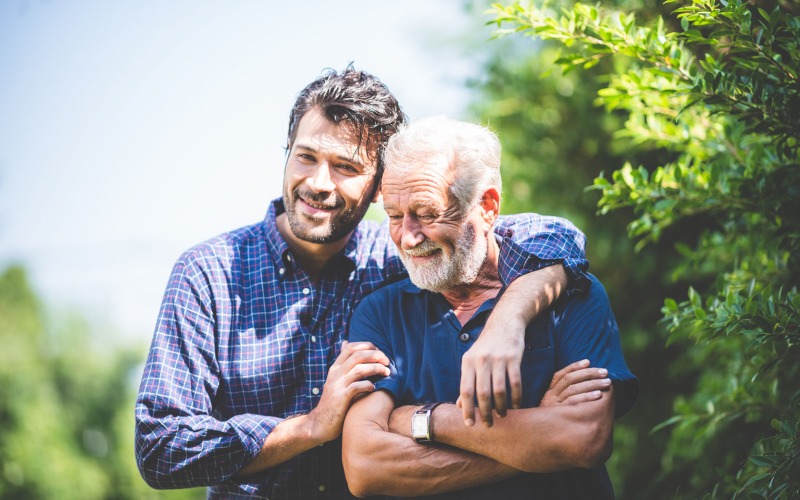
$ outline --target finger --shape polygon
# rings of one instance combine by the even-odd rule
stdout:
[[[466,426],[473,426],[475,422],[474,417],[474,393],[475,375],[474,370],[471,364],[462,364],[462,372],[461,379],[459,400],[461,404],[463,418]]]
[[[576,371],[581,369],[588,368],[590,363],[588,359],[584,359],[575,362],[563,368],[555,373],[551,381],[549,389],[554,389],[559,381],[560,382],[568,374]]]
[[[369,377],[376,376],[388,376],[390,372],[386,366],[378,363],[362,363],[355,366],[345,374],[342,380],[344,384],[349,386],[351,384]]]
[[[506,364],[497,360],[492,368],[492,375],[491,379],[494,404],[494,408],[500,418],[507,416],[506,415],[507,404],[506,397]]]
[[[345,359],[341,365],[342,371],[349,372],[354,367],[359,364],[366,363],[379,363],[385,366],[389,366],[389,358],[381,351],[374,348],[371,349],[361,350],[351,353],[349,357]]]
[[[568,398],[562,403],[567,404],[574,405],[580,403],[598,400],[602,397],[602,390],[596,390],[575,395]]]
[[[480,418],[483,424],[487,427],[492,427],[492,382],[491,371],[483,364],[476,374],[475,383],[475,388]]]
[[[522,382],[520,368],[520,363],[512,364],[507,367],[509,384],[511,391],[511,400],[512,408],[517,409],[522,408]]]
[[[376,347],[370,342],[365,341],[363,342],[356,342],[342,341],[341,350],[339,355],[334,362],[332,366],[338,366],[344,363],[353,353],[361,350],[376,349]]]
[[[353,399],[359,395],[365,393],[369,393],[374,391],[375,387],[373,383],[368,380],[361,380],[352,383],[347,386],[345,393],[350,403],[352,403]]]
[[[571,397],[595,391],[600,391],[607,390],[611,385],[611,380],[607,378],[603,379],[592,380],[570,385],[563,395],[563,400],[565,401]]]
[[[558,382],[554,388],[554,392],[559,393],[563,393],[571,386],[586,381],[605,378],[608,374],[607,370],[603,368],[587,368],[573,372],[568,373]]]

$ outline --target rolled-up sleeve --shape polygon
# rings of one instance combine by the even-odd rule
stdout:
[[[216,361],[214,333],[217,312],[207,272],[185,255],[175,266],[165,293],[150,351],[146,362],[135,409],[136,429],[135,449],[138,466],[145,481],[154,488],[176,488],[213,485],[227,481],[259,453],[267,436],[282,419],[254,414],[237,415],[227,420],[220,420],[213,415],[212,406],[220,384],[219,368]]]
[[[500,217],[495,225],[495,233],[500,240],[500,253],[499,266],[500,276],[504,283],[508,284],[518,277],[530,272],[553,265],[562,264],[568,277],[567,296],[587,291],[592,283],[587,274],[589,264],[585,252],[585,235],[567,219],[551,216],[544,216],[536,214],[516,214],[518,215]]]

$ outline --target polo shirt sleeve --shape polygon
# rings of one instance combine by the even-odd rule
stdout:
[[[603,286],[594,276],[588,275],[593,283],[587,293],[568,298],[556,306],[555,315],[555,323],[557,343],[556,365],[559,369],[581,359],[589,359],[592,366],[606,368],[615,387],[616,417],[621,416],[628,412],[633,405],[638,395],[639,387],[638,379],[631,373],[624,359],[618,327],[611,309],[609,299]]]
[[[370,378],[375,385],[375,390],[384,390],[390,393],[396,400],[402,389],[402,383],[394,360],[395,355],[390,336],[391,330],[387,313],[390,309],[389,304],[391,296],[385,288],[377,291],[364,298],[354,311],[350,324],[348,340],[352,342],[361,341],[370,341],[390,359],[390,374],[385,377],[381,376]]]
[[[499,270],[502,281],[507,285],[520,276],[552,265],[563,264],[568,278],[568,284],[565,294],[569,296],[585,292],[591,284],[587,274],[589,264],[585,252],[585,235],[567,219],[530,213],[499,217],[494,228],[496,236],[501,240],[500,249]]]

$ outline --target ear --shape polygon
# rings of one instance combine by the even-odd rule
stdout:
[[[499,214],[500,206],[500,196],[498,190],[493,186],[491,186],[485,190],[482,196],[480,204],[483,211],[483,217],[486,223],[490,225],[493,225]]]

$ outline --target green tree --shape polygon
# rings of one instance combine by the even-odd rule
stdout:
[[[671,353],[680,352],[666,367],[666,378],[678,384],[659,396],[671,399],[674,416],[659,425],[652,439],[665,445],[656,447],[634,442],[636,455],[657,455],[661,469],[648,493],[693,498],[747,493],[757,497],[790,498],[800,495],[800,346],[800,297],[797,293],[800,253],[800,166],[797,138],[800,133],[800,85],[798,81],[800,25],[795,3],[762,6],[736,1],[699,0],[674,6],[674,14],[639,22],[633,13],[620,13],[578,3],[557,13],[531,4],[493,7],[500,33],[521,33],[560,44],[563,52],[555,62],[568,74],[574,70],[597,87],[597,101],[609,116],[625,121],[614,136],[616,155],[628,148],[634,155],[616,164],[613,174],[596,178],[593,187],[601,194],[600,213],[618,212],[633,219],[627,227],[639,250],[635,262],[662,255],[667,244],[681,257],[657,263],[673,283],[690,285],[685,300],[664,299],[662,313]]]
[[[141,353],[110,344],[106,339],[93,339],[87,322],[75,314],[57,315],[50,314],[32,290],[22,267],[12,266],[0,275],[0,370],[0,499],[91,499],[204,498],[203,490],[185,490],[178,492],[157,492],[149,488],[138,475],[133,452],[133,405],[135,396],[132,377],[141,359]]]

